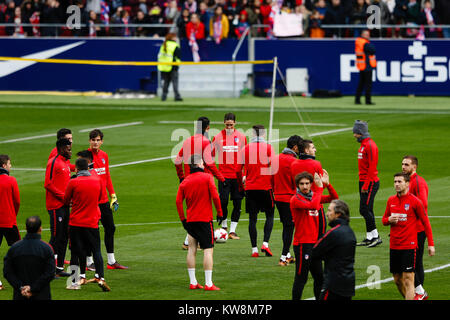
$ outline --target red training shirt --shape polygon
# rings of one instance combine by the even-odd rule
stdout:
[[[102,199],[100,203],[106,203],[109,201],[108,196],[106,189],[110,195],[115,193],[112,182],[110,174],[109,165],[109,159],[107,153],[100,149],[96,151],[89,148],[88,150],[92,152],[93,156],[93,167],[97,174],[102,180],[104,185],[104,189],[102,195]]]
[[[385,212],[382,219],[383,225],[390,225],[390,248],[393,249],[400,250],[415,249],[417,246],[417,220],[419,220],[423,223],[429,246],[434,246],[431,226],[422,203],[417,197],[408,192],[406,195],[400,196],[396,195],[392,196],[388,199]],[[391,215],[399,215],[400,218],[397,224],[390,224],[389,220],[388,220]]]
[[[274,164],[278,167],[278,171],[272,177],[272,182],[275,201],[281,202],[285,202],[289,203],[291,198],[295,194],[296,190],[295,184],[296,183],[292,184],[291,171],[291,164],[296,161],[296,157],[294,154],[286,153],[282,153],[275,157],[274,158]]]
[[[232,179],[236,179],[236,168],[238,160],[238,153],[247,143],[247,139],[245,135],[236,129],[232,134],[227,134],[224,128],[220,133],[215,136],[212,141],[214,147],[213,152],[213,158],[217,151],[218,157],[218,162],[219,170],[225,178]]]
[[[377,167],[378,161],[378,148],[374,141],[369,137],[361,140],[361,145],[358,151],[358,163],[359,177],[359,181],[364,182],[362,189],[364,190],[368,190],[370,182],[379,182]]]
[[[212,155],[213,151],[212,145],[210,141],[202,134],[195,134],[183,142],[183,145],[178,154],[175,160],[175,165],[178,177],[180,180],[183,179],[190,174],[190,168],[189,164],[191,155],[197,154],[201,155],[204,162],[205,168],[205,173],[210,173],[220,181],[222,182],[225,180],[222,174],[217,169]],[[183,164],[184,162],[184,173],[183,170]]]
[[[0,174],[0,228],[10,228],[17,225],[17,219],[16,219],[20,206],[20,197],[19,190],[17,182],[15,178],[6,174]]]
[[[79,176],[73,179],[71,179],[67,187],[64,198],[64,203],[67,205],[72,204],[69,221],[69,225],[74,226],[98,229],[98,222],[101,215],[100,210],[98,205],[103,197],[105,190],[99,177],[95,175],[89,176]]]
[[[222,212],[220,200],[212,175],[201,171],[196,171],[196,172],[189,174],[182,182],[179,186],[176,199],[177,210],[181,221],[185,220],[188,222],[209,222],[213,220],[213,214],[211,200],[212,198],[218,217],[222,217]],[[184,214],[183,202],[185,199],[187,208],[186,212],[187,218]]]
[[[47,210],[53,210],[61,208],[64,204],[64,194],[67,186],[70,180],[70,168],[66,158],[60,155],[57,155],[49,160],[47,164],[45,178],[44,187],[46,190],[46,204]]]
[[[321,163],[317,160],[310,158],[306,159],[296,159],[298,160],[292,162],[291,167],[291,182],[294,188],[296,188],[295,181],[295,176],[300,173],[305,172],[305,171],[309,173],[314,177],[315,173],[317,173],[322,176],[323,174],[323,169]],[[317,191],[317,187],[314,183],[312,186],[312,191]]]
[[[238,154],[238,164],[236,167],[236,173],[239,185],[242,185],[242,168],[246,171],[245,190],[268,190],[272,189],[272,169],[274,173],[277,168],[273,167],[271,169],[272,158],[274,154],[272,146],[265,142],[259,141],[261,142],[252,142],[246,145]]]
[[[410,193],[414,195],[421,200],[422,204],[424,205],[425,213],[428,214],[428,186],[424,178],[423,178],[415,173],[410,176],[409,191]],[[418,232],[422,232],[424,231],[424,227],[420,220],[418,220],[418,222],[417,226]]]
[[[338,199],[338,195],[335,190],[331,185],[326,186],[330,195],[323,195],[323,188],[317,187],[317,191],[313,191],[313,196],[311,200],[309,200],[297,194],[292,197],[290,201],[290,207],[292,214],[294,225],[294,236],[293,245],[298,245],[304,243],[316,243],[319,235],[319,211],[323,203],[328,203],[335,199]]]

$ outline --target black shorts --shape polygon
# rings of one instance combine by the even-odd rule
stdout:
[[[264,212],[268,214],[274,214],[274,198],[272,190],[245,190],[246,204],[246,213],[255,213]]]
[[[69,226],[69,235],[71,247],[71,251],[78,256],[87,256],[94,252],[100,251],[100,234],[98,228],[92,228],[73,226]]]
[[[416,253],[416,249],[412,249],[400,250],[390,249],[390,272],[393,274],[400,274],[404,272],[415,272]]]
[[[206,249],[214,247],[214,235],[213,222],[212,221],[208,222],[187,222],[187,230],[188,234],[198,241],[201,249]]]
[[[21,240],[20,234],[18,229],[17,226],[13,226],[10,228],[0,228],[0,245],[1,245],[3,237],[6,239],[8,246],[11,246],[16,242],[20,240]]]
[[[242,200],[244,196],[243,192],[239,192],[239,187],[237,179],[232,179],[226,178],[225,181],[226,182],[226,186],[224,187],[223,183],[219,181],[218,186],[218,190],[221,200],[227,200],[227,202],[229,198],[232,200]]]

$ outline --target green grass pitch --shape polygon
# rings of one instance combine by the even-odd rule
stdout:
[[[448,165],[450,156],[450,98],[433,97],[377,97],[375,106],[354,107],[352,97],[333,99],[294,98],[297,111],[288,97],[276,99],[273,123],[280,139],[296,134],[303,136],[312,135],[318,151],[317,158],[329,173],[331,181],[341,198],[349,203],[351,210],[351,225],[359,241],[364,235],[364,225],[358,211],[357,143],[348,129],[357,118],[369,121],[370,132],[379,147],[379,174],[381,185],[375,203],[377,226],[384,243],[376,248],[357,248],[355,265],[357,290],[354,300],[398,300],[402,299],[392,281],[387,281],[372,289],[364,287],[369,278],[377,280],[392,279],[389,270],[389,229],[381,224],[387,198],[394,193],[392,175],[401,170],[402,155],[413,154],[419,158],[419,173],[427,180],[430,189],[429,214],[436,244],[435,257],[423,256],[426,272],[425,287],[432,300],[449,300],[450,248],[450,173]],[[111,168],[111,176],[120,204],[120,209],[115,215],[116,230],[115,243],[117,261],[131,268],[127,270],[105,270],[105,278],[113,291],[104,294],[96,285],[85,285],[78,291],[65,290],[66,280],[57,279],[51,282],[52,294],[54,300],[290,300],[295,266],[281,267],[277,265],[281,249],[281,224],[276,210],[274,228],[270,243],[274,257],[252,258],[248,232],[248,215],[243,211],[237,231],[241,239],[215,245],[213,282],[223,290],[216,292],[190,291],[186,263],[186,252],[180,248],[185,234],[177,215],[175,203],[178,181],[172,159],[157,160]],[[126,123],[143,122],[136,125],[104,129],[104,149],[109,155],[111,165],[167,157],[178,149],[183,132],[193,133],[193,124],[160,123],[160,121],[193,121],[200,116],[208,116],[213,123],[212,129],[222,130],[223,115],[227,112],[236,112],[238,127],[245,131],[258,123],[268,126],[270,99],[249,97],[234,99],[186,99],[180,103],[169,101],[162,103],[159,99],[139,100],[34,95],[30,96],[0,95],[0,152],[11,156],[14,169],[10,173],[18,179],[22,202],[17,222],[23,233],[26,216],[39,214],[43,220],[43,240],[50,240],[48,214],[45,208],[44,171],[16,169],[44,169],[49,152],[55,144],[55,136],[5,143],[9,140],[55,133],[61,127],[71,128],[74,134],[73,153],[88,147],[88,133],[81,130]],[[12,288],[1,275],[5,290],[0,291],[0,300],[9,300],[12,296]],[[305,122],[330,124],[326,126],[314,126],[286,125],[282,123],[300,122],[298,110]],[[197,277],[200,283],[204,282],[201,250],[197,257]],[[304,300],[313,297],[311,276],[303,293]],[[258,245],[261,246],[263,219],[258,224]],[[8,248],[4,240],[0,250],[0,258],[4,256]],[[284,139],[276,146],[280,152],[286,144]],[[380,274],[370,273],[374,265]],[[343,128],[340,132],[319,134]],[[104,260],[106,255],[102,245]]]

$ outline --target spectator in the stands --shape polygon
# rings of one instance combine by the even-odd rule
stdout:
[[[88,36],[91,37],[97,37],[100,32],[101,32],[101,28],[98,26],[95,25],[101,24],[97,14],[94,10],[90,10],[89,12],[88,29]]]
[[[132,30],[128,25],[131,23],[129,13],[126,9],[120,11],[120,17],[119,24],[122,24],[123,26],[117,28],[118,34],[118,36],[124,37],[128,37],[132,36]]]
[[[198,5],[196,0],[185,0],[182,8],[188,9],[190,14],[195,13],[197,13],[198,9]]]
[[[445,25],[450,25],[450,1],[446,0],[435,0],[435,9],[437,14],[437,18],[440,24]],[[442,33],[444,38],[450,38],[450,28],[446,27],[448,28],[442,28]]]
[[[123,5],[123,0],[111,0],[110,4],[111,10],[111,12],[116,12],[119,7],[123,7],[124,3]]]
[[[217,6],[214,10],[214,14],[211,18],[209,23],[210,35],[214,40],[216,44],[220,44],[223,39],[228,38],[229,26],[229,22],[227,16],[223,13],[223,9],[222,6]]]
[[[188,22],[189,24],[190,18],[190,14],[189,9],[185,8],[183,8],[181,12],[181,15],[177,17],[176,23],[178,30],[178,38],[181,39],[185,39],[186,37],[186,26]]]
[[[408,7],[407,12],[406,19],[406,23],[417,24],[419,24],[420,9],[420,5],[418,1],[416,0],[409,0],[407,7]]]
[[[177,2],[176,0],[170,0],[167,5],[167,6],[164,11],[165,23],[170,24],[176,21],[180,13],[179,12]]]
[[[247,20],[247,16],[245,13],[241,13],[239,18],[239,22],[237,26],[235,28],[235,34],[238,39],[240,39],[247,28],[250,26]]]
[[[64,14],[61,9],[59,0],[47,0],[43,8],[40,19],[40,23],[53,24],[60,24],[64,22]],[[61,31],[61,27],[41,27],[42,36],[52,36],[54,37],[59,35]]]
[[[159,6],[157,2],[154,2],[152,6],[149,11],[149,14],[147,18],[149,24],[163,24],[164,20],[162,13],[161,7]],[[166,29],[163,27],[150,27],[152,28],[148,28],[147,35],[147,36],[154,37],[164,37],[166,33]]]
[[[425,0],[423,6],[423,8],[421,12],[419,20],[420,24],[422,24],[427,26],[430,28],[425,28],[425,37],[428,38],[434,38],[438,37],[437,28],[434,28],[435,25],[439,23],[436,12],[435,11],[432,6],[432,4],[430,0]]]
[[[340,25],[345,24],[345,10],[341,3],[341,0],[331,0],[331,4],[327,6],[326,14],[322,22],[323,25]],[[325,33],[326,37],[342,37],[344,30],[341,28],[326,28]]]
[[[142,10],[138,10],[136,16],[133,20],[133,24],[147,24],[148,22],[148,18],[146,14]],[[138,26],[134,28],[134,35],[137,37],[146,37],[148,32],[148,30],[146,27],[142,26]]]
[[[302,23],[303,33],[302,37],[307,37],[309,34],[309,25],[310,19],[309,19],[312,13],[312,12],[309,11],[305,5],[300,5],[295,7],[295,14],[301,14],[302,16]]]
[[[323,17],[319,12],[317,9],[313,9],[312,13],[309,18],[309,36],[312,38],[324,38],[325,34],[325,29],[321,28]]]
[[[209,22],[213,14],[213,10],[212,9],[208,7],[207,0],[205,0],[199,3],[199,13],[198,11],[200,21],[204,24],[205,28],[205,34],[207,38],[209,35]]]
[[[353,24],[359,25],[366,24],[367,20],[367,16],[368,0],[356,0],[356,1],[353,7],[350,18],[350,23]],[[360,34],[363,29],[355,28],[353,30],[353,36],[358,38]]]
[[[139,8],[138,12],[141,11],[146,15],[148,14],[148,10],[147,1],[145,0],[139,0],[139,4],[138,8]],[[137,17],[137,13],[136,12],[136,17],[133,18],[136,18]]]
[[[186,37],[190,40],[192,36],[195,40],[201,40],[205,39],[205,26],[200,20],[198,14],[194,13],[192,14],[191,15],[190,20],[186,25]]]
[[[22,37],[20,38],[26,37],[26,33],[24,28],[21,23],[28,23],[28,21],[24,21],[23,18],[20,6],[16,6],[14,10],[14,15],[10,16],[8,20],[7,19],[7,23],[15,24],[15,26],[11,27],[7,27],[6,30],[7,35],[9,35],[15,37]]]

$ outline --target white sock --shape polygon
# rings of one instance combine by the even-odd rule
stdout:
[[[256,253],[254,252],[258,253],[258,248],[256,247],[252,247],[252,253]]]
[[[231,232],[235,233],[235,232],[238,222],[231,222],[230,225],[230,234]]]
[[[212,280],[212,272],[214,271],[210,270],[205,270],[205,285],[209,287],[213,285]]]
[[[223,228],[227,228],[227,219],[226,219],[222,221],[221,226]]]
[[[286,258],[291,258],[291,255],[289,251],[286,256]]]
[[[85,280],[86,276],[85,274],[84,274],[80,274],[80,278],[84,278]]]
[[[367,232],[366,235],[366,239],[368,240],[372,240],[373,237],[372,232]]]
[[[198,283],[196,279],[195,270],[195,268],[189,268],[188,269],[187,268],[189,277],[190,281],[190,284],[195,285],[199,284]]]
[[[281,255],[281,256],[280,260],[285,261],[286,261],[286,256],[285,255]]]
[[[184,243],[187,247],[188,245],[188,235],[187,233]]]
[[[377,229],[375,229],[371,232],[373,237],[374,238],[378,238],[379,235]]]
[[[116,261],[114,254],[115,253],[107,253],[107,257],[108,263],[109,264],[111,265],[115,263]]]
[[[1,279],[0,281],[0,287],[2,284]]]
[[[87,256],[86,261],[87,265],[93,264],[94,263],[93,258],[92,256]]]
[[[422,285],[420,285],[415,288],[415,292],[418,294],[423,295],[425,292],[424,287],[423,289]]]
[[[269,246],[268,242],[263,242],[263,246],[268,247],[269,247]]]

